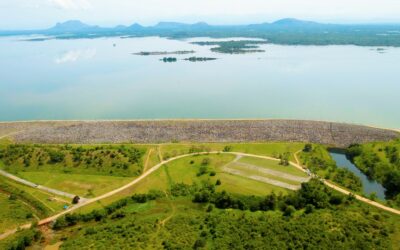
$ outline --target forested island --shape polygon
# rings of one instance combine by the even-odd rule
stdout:
[[[260,52],[265,52],[265,50],[259,49],[259,45],[268,43],[267,41],[249,40],[243,40],[235,41],[231,40],[233,41],[214,41],[196,42],[192,42],[192,44],[194,44],[202,46],[218,46],[216,47],[211,48],[211,51],[220,53],[235,54],[253,53]]]
[[[166,63],[167,62],[177,62],[177,58],[173,57],[165,57],[161,59],[160,60]]]
[[[203,57],[188,57],[190,58],[186,58],[182,60],[193,62],[197,62],[210,61],[217,60],[217,58]]]
[[[208,61],[217,60],[217,58],[203,57],[188,57],[190,58],[181,59],[185,61],[196,62],[203,62]],[[170,63],[173,62],[177,62],[178,59],[174,57],[165,57],[159,60]]]
[[[134,55],[146,56],[159,55],[176,55],[191,54],[196,52],[192,50],[188,51],[184,50],[182,51],[170,51],[172,52],[164,51],[158,51],[148,52],[144,51],[136,53],[131,53]]]

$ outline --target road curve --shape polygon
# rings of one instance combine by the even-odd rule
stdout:
[[[170,162],[186,157],[195,155],[216,154],[232,154],[238,156],[246,156],[264,159],[276,161],[279,161],[279,159],[271,157],[244,153],[238,152],[230,152],[213,151],[209,152],[203,152],[187,154],[181,155],[164,160],[144,173],[136,179],[129,183],[119,188],[97,197],[88,200],[84,202],[78,204],[73,207],[58,214],[43,220],[39,222],[39,225],[43,225],[55,220],[61,216],[76,210],[82,207],[97,201],[104,199],[122,191],[136,184],[145,178],[149,175],[157,170],[162,166]],[[400,215],[400,211],[392,208],[387,207],[383,205],[360,196],[356,195],[355,197],[359,200],[387,211]],[[350,192],[339,187],[331,183],[324,181],[326,185],[338,191],[348,195]],[[289,164],[297,168],[306,173],[308,173],[303,167],[296,163],[290,161]]]
[[[38,222],[38,225],[44,225],[56,220],[60,217],[64,215],[72,212],[82,207],[97,201],[104,199],[120,192],[136,184],[157,170],[162,166],[173,161],[190,156],[196,155],[217,154],[230,154],[238,156],[246,156],[276,161],[279,161],[279,159],[271,157],[238,152],[230,152],[212,151],[210,152],[201,152],[181,155],[164,160],[147,171],[140,176],[136,179],[129,183],[121,187],[100,196],[87,200],[72,207],[60,213],[42,220]],[[400,215],[400,211],[386,206],[358,195],[354,195],[356,199],[381,209],[395,214]],[[352,193],[328,181],[324,180],[323,183],[329,187],[340,192],[344,194],[348,195]],[[5,232],[7,233],[0,235],[0,241],[18,231],[16,229]],[[299,169],[304,172],[308,172],[302,166],[296,163],[290,161],[289,164]],[[32,224],[28,224],[18,227],[20,228],[29,228]]]
[[[5,171],[0,169],[0,175],[2,175],[14,181],[33,188],[42,190],[56,195],[63,196],[68,198],[73,199],[76,195],[65,192],[58,190],[54,189],[44,186],[33,183],[24,179],[20,178]],[[87,199],[82,197],[80,201],[84,201]]]

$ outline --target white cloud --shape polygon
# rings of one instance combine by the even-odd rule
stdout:
[[[84,9],[88,9],[92,7],[91,3],[87,0],[48,0],[51,4],[57,7],[62,9],[73,10]]]
[[[54,62],[57,64],[70,63],[76,62],[76,61],[84,59],[90,59],[94,57],[97,53],[96,49],[88,49],[84,50],[74,50],[68,51],[64,53],[60,56],[56,58]]]

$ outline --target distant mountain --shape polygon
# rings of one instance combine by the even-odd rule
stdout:
[[[324,25],[319,23],[311,21],[306,21],[293,18],[286,18],[275,21],[271,24],[274,25],[278,25],[293,26],[297,26],[314,25]]]
[[[131,25],[130,24],[129,29],[140,30],[145,28],[141,25],[137,23],[135,23]]]
[[[191,24],[176,22],[160,22],[153,26],[145,26],[135,23],[129,26],[120,25],[115,27],[109,28],[88,25],[78,20],[74,20],[58,23],[52,28],[43,30],[5,31],[0,31],[0,36],[26,35],[37,34],[49,35],[49,38],[31,39],[31,41],[40,41],[48,39],[65,39],[84,38],[115,37],[119,36],[134,37],[156,36],[172,38],[209,37],[221,38],[238,37],[259,38],[268,40],[270,43],[290,45],[343,45],[376,46],[393,46],[400,47],[400,24],[327,24],[292,18],[284,18],[271,23],[265,23],[245,25],[212,25],[202,22]]]
[[[53,27],[48,30],[48,31],[57,32],[77,32],[91,30],[100,29],[100,27],[98,26],[91,26],[81,22],[82,21],[76,20],[71,20],[62,23],[58,23]]]

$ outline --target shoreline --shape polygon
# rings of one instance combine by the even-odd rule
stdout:
[[[400,128],[394,128],[384,127],[377,125],[358,123],[339,121],[326,120],[306,119],[297,119],[275,118],[156,118],[152,119],[153,118],[149,119],[63,119],[45,120],[47,119],[39,120],[29,120],[7,121],[0,121],[0,125],[3,124],[14,124],[22,123],[20,124],[35,123],[63,123],[61,122],[70,123],[75,123],[79,122],[84,123],[93,123],[102,122],[106,123],[117,122],[174,122],[206,121],[290,121],[311,122],[334,123],[348,125],[367,127],[376,129],[385,130],[396,132],[400,134]]]
[[[343,147],[356,143],[363,143],[377,141],[387,141],[400,138],[399,130],[377,128],[370,126],[345,123],[305,120],[261,119],[157,119],[147,120],[73,120],[0,122],[0,135],[11,138],[18,143],[46,143],[61,144],[65,143],[80,144],[113,143],[136,143],[143,144],[154,143],[187,142],[205,143],[210,142],[232,143],[239,142],[269,142],[273,141],[292,142],[308,142]]]

